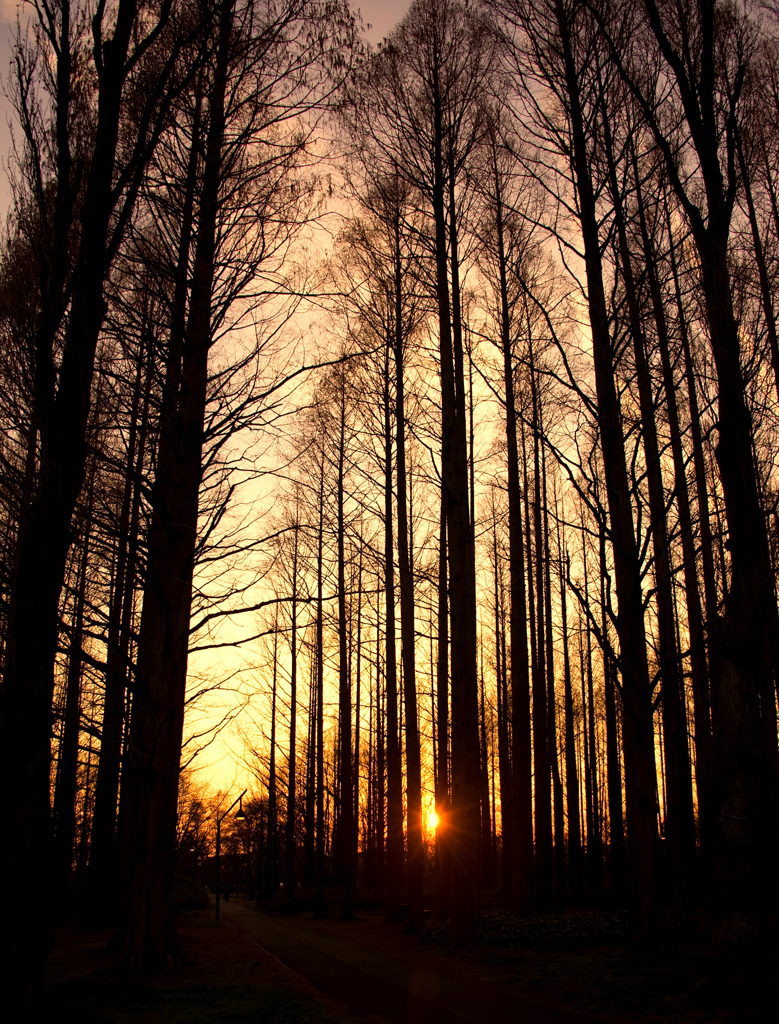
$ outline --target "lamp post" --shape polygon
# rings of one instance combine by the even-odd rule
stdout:
[[[245,815],[242,809],[242,797],[247,793],[246,788],[233,802],[221,816],[217,814],[216,829],[216,907],[215,914],[216,920],[219,920],[220,914],[220,865],[221,843],[221,823],[236,804],[240,803],[239,811],[235,814],[236,820],[241,820],[245,819]]]

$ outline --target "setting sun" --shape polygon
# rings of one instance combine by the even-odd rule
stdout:
[[[435,810],[431,809],[428,814],[428,827],[431,831],[435,831],[437,828],[439,823],[439,819],[437,814]]]

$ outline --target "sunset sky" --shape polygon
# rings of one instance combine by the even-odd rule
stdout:
[[[20,0],[0,0],[0,111],[0,219],[4,220],[10,205],[10,189],[7,176],[7,163],[11,142],[9,122],[12,117],[11,107],[5,94],[8,90],[12,42],[14,37],[17,13],[24,8]],[[219,739],[197,759],[197,764],[202,770],[202,779],[208,778],[214,788],[230,788],[242,780],[243,768],[235,764],[236,755],[240,756],[240,744],[234,734]],[[364,24],[371,26],[365,37],[375,45],[391,31],[407,10],[410,0],[368,0],[352,6],[361,13]],[[234,665],[222,665],[222,671],[229,674]],[[203,714],[208,717],[212,709],[204,709]],[[196,663],[193,668],[196,675],[199,667]],[[244,660],[239,656],[236,660],[239,664]]]

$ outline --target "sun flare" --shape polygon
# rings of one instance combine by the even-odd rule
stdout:
[[[439,823],[439,819],[437,814],[435,810],[431,809],[428,814],[428,827],[431,831],[435,831],[437,828]]]

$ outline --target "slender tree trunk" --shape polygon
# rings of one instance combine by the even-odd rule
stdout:
[[[315,842],[316,774],[316,723],[317,717],[316,652],[314,647],[313,655],[310,659],[308,712],[307,717],[306,778],[306,788],[304,818],[304,878],[306,887],[313,886],[315,878]]]
[[[403,869],[403,844],[402,770],[399,734],[398,690],[397,678],[393,511],[392,436],[389,385],[389,359],[390,345],[389,338],[385,354],[384,381],[385,498],[384,519],[384,585],[386,605],[385,649],[386,654],[387,804],[387,854],[385,884],[386,900],[386,917],[388,921],[399,921],[401,913],[401,893]]]
[[[550,764],[548,727],[549,717],[546,670],[542,501],[542,483],[540,463],[540,416],[536,377],[535,360],[530,329],[528,332],[528,348],[532,414],[534,494],[533,499],[533,549],[535,557],[531,562],[530,513],[528,508],[528,561],[535,573],[529,572],[530,613],[531,631],[535,625],[535,643],[530,645],[533,652],[533,749],[534,779],[536,898],[539,909],[551,909],[553,901],[554,876]],[[526,505],[529,500],[526,477]]]
[[[527,613],[524,546],[521,512],[521,498],[513,356],[511,341],[512,329],[508,301],[507,266],[504,238],[504,220],[501,193],[496,170],[496,217],[498,244],[501,315],[501,335],[506,415],[507,467],[509,534],[509,579],[510,597],[509,626],[511,658],[511,746],[512,780],[510,817],[503,827],[511,830],[512,879],[511,898],[513,911],[527,913],[532,905],[534,888],[534,863],[532,804],[532,770],[530,704],[530,683],[528,666]]]
[[[339,645],[339,812],[340,855],[342,878],[341,920],[352,920],[356,864],[356,834],[354,818],[352,761],[352,709],[347,626],[345,565],[345,474],[346,442],[346,400],[345,379],[340,379],[339,439],[338,443],[337,486],[338,633]]]
[[[564,665],[566,797],[568,822],[569,873],[572,899],[576,903],[582,898],[584,886],[584,872],[580,818],[579,787],[576,750],[571,671],[568,638],[567,599],[565,580],[561,562],[560,583]],[[570,561],[566,551],[566,572],[570,575]]]
[[[397,477],[398,550],[399,570],[402,658],[405,707],[405,732],[406,762],[409,919],[410,928],[417,929],[423,926],[423,874],[424,864],[420,743],[418,727],[415,650],[415,608],[409,532],[405,428],[405,395],[402,308],[402,290],[399,223],[395,221],[395,303],[394,350],[396,373],[396,410],[395,414]]]
[[[483,654],[483,641],[482,639],[479,704],[480,752],[480,785],[481,819],[481,887],[488,890],[494,888],[494,861],[492,839],[492,823],[489,780],[489,756],[487,740]]]
[[[599,780],[596,735],[596,715],[595,711],[592,651],[592,630],[588,621],[586,636],[586,700],[584,690],[584,678],[582,682],[583,708],[585,712],[583,727],[587,730],[586,745],[587,754],[588,802],[587,878],[595,893],[600,893],[602,886],[602,840],[600,822]],[[583,531],[585,606],[589,612],[590,607],[588,571],[586,553],[586,537]]]
[[[386,820],[387,798],[386,774],[387,748],[386,711],[387,700],[386,691],[386,659],[384,663],[385,684],[382,697],[381,675],[382,671],[380,597],[377,603],[377,621],[376,625],[377,639],[377,727],[376,740],[377,744],[376,839],[376,845],[380,883],[384,885],[387,863]],[[377,592],[379,582],[377,577]]]
[[[606,558],[606,542],[605,525],[601,524],[599,539],[601,586],[601,625],[603,644],[604,694],[606,737],[606,760],[611,882],[613,896],[620,900],[624,889],[626,874],[626,857],[622,800],[623,792],[617,729],[617,703],[615,673],[616,667],[609,651],[609,613],[610,583]]]
[[[326,832],[324,788],[324,653],[323,630],[323,581],[324,505],[325,496],[324,479],[324,452],[320,451],[321,458],[318,500],[319,513],[317,539],[317,570],[316,623],[316,824],[315,897],[314,916],[320,918],[326,916],[326,906],[324,892]]]
[[[711,851],[713,826],[712,783],[714,771],[708,686],[708,673],[704,646],[703,623],[695,555],[695,548],[685,466],[667,326],[660,287],[655,268],[655,252],[649,236],[642,192],[637,188],[639,219],[647,264],[647,273],[661,359],[675,477],[675,492],[679,515],[685,583],[692,677],[696,755],[696,776],[702,848],[705,862]],[[684,712],[684,694],[682,685],[681,690],[677,738],[683,801],[676,827],[679,831],[681,872],[677,872],[676,906],[684,914],[695,891],[694,879],[695,841],[689,763],[686,739],[686,716]]]
[[[666,834],[672,867],[675,912],[678,921],[684,920],[692,882],[695,841],[691,781],[686,738],[687,732],[679,654],[676,643],[672,587],[672,573],[654,401],[638,296],[627,239],[622,197],[618,183],[608,119],[604,111],[603,128],[617,225],[622,274],[625,284],[639,396],[643,445],[645,456],[655,570],[657,617],[661,676],[661,688],[668,801],[666,808]],[[638,188],[640,184],[636,158],[633,152],[634,175]],[[651,279],[652,266],[648,270]]]
[[[358,559],[357,582],[357,619],[355,648],[356,653],[355,734],[354,777],[354,818],[359,848],[359,829],[361,762],[361,678],[362,656],[362,606],[363,594],[362,587],[363,565],[363,539],[361,531],[358,540],[360,547]]]
[[[268,859],[267,892],[270,897],[275,895],[278,884],[278,793],[276,759],[276,750],[278,679],[278,615],[274,627],[271,714],[268,797]]]
[[[52,870],[55,898],[65,894],[70,883],[76,827],[76,801],[79,737],[81,726],[81,694],[82,652],[87,575],[90,551],[90,538],[95,469],[93,464],[84,522],[81,558],[72,624],[66,683],[66,696],[59,768],[53,806],[54,838],[53,850],[54,862]]]
[[[564,912],[566,887],[565,880],[565,828],[562,781],[559,768],[557,734],[557,717],[554,652],[551,574],[552,570],[546,466],[545,453],[542,453],[542,476],[544,563],[544,599],[546,623],[546,659],[548,724],[547,725],[548,751],[551,768],[554,805],[554,875],[555,911]],[[543,437],[543,426],[541,416],[539,422]]]
[[[147,330],[142,340],[129,432],[124,493],[118,526],[116,570],[109,614],[104,704],[99,758],[96,779],[88,875],[88,913],[101,917],[116,910],[105,897],[107,892],[115,890],[117,883],[117,810],[128,669],[142,498],[142,484],[154,365],[151,348],[154,339],[151,330]],[[191,239],[191,209],[194,187],[194,169],[186,189],[185,228],[181,231],[187,242],[182,247],[188,256]],[[142,395],[143,401],[139,422],[138,407]],[[146,357],[145,381],[141,382]]]
[[[438,822],[436,833],[436,877],[438,906],[443,916],[448,915],[450,894],[449,830],[450,794],[449,717],[449,629],[447,540],[445,492],[442,487],[440,498],[439,544],[437,602],[437,665],[436,669],[437,723],[438,750],[435,799]]]
[[[496,686],[498,706],[498,746],[501,807],[501,888],[504,898],[510,899],[512,888],[512,873],[513,867],[512,844],[513,799],[511,767],[509,753],[509,705],[504,652],[505,646],[505,604],[497,541],[497,522],[493,506],[493,558],[495,573],[495,630]]]
[[[298,664],[297,626],[298,602],[298,512],[296,508],[296,519],[293,532],[294,538],[292,572],[290,651],[291,660],[290,677],[290,714],[288,760],[288,771],[285,848],[285,900],[288,912],[294,912],[295,905],[296,872],[295,865],[297,848],[296,837],[296,815],[297,723],[297,686]]]

